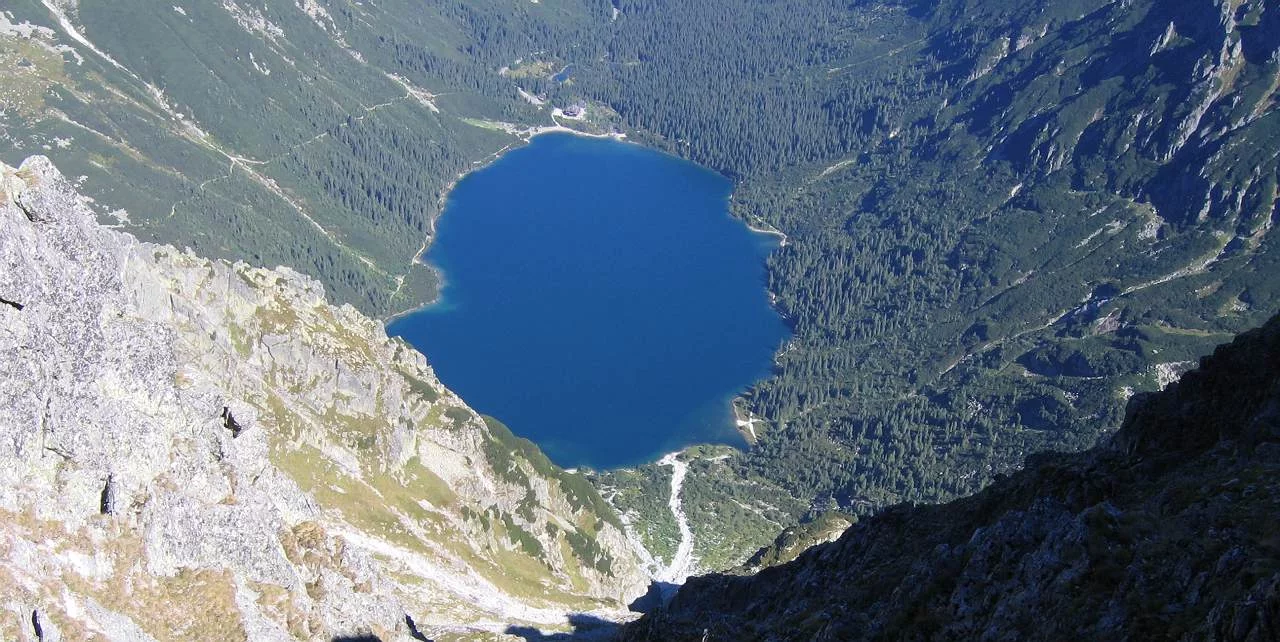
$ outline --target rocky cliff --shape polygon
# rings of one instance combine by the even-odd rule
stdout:
[[[532,446],[475,413],[439,383],[424,357],[348,306],[330,306],[319,284],[286,268],[262,269],[203,258],[100,227],[72,186],[46,158],[34,157],[15,170],[4,166],[0,202],[0,409],[0,609],[0,638],[21,640],[324,639],[373,634],[383,639],[471,637],[515,625],[557,629],[574,613],[618,614],[647,584],[613,512],[584,480],[555,467]]]
[[[906,639],[1058,640],[1069,639],[1218,640],[1262,641],[1280,637],[1280,321],[1276,316],[1262,329],[1244,334],[1201,361],[1200,368],[1162,392],[1134,398],[1123,426],[1108,443],[1081,454],[1033,456],[1021,472],[1000,480],[976,496],[940,506],[898,506],[851,527],[838,541],[811,549],[791,563],[745,577],[711,576],[690,580],[667,608],[630,625],[622,637],[629,640],[807,640]]]

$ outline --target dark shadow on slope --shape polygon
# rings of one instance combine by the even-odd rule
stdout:
[[[415,640],[423,642],[433,642],[423,634],[417,627],[416,623],[410,615],[406,613],[405,618],[405,623],[410,633],[410,636]]]
[[[521,638],[527,642],[605,640],[612,639],[619,627],[617,623],[586,614],[576,614],[568,616],[569,621],[573,628],[572,632],[549,634],[544,634],[534,627],[522,626],[509,626],[504,633]]]
[[[665,582],[652,581],[646,593],[632,602],[627,606],[631,611],[639,613],[647,613],[667,604],[679,588],[679,585]]]

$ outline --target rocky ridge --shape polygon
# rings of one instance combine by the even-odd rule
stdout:
[[[514,624],[563,629],[576,612],[622,618],[622,604],[644,591],[647,584],[615,514],[583,479],[554,467],[536,448],[476,413],[440,384],[423,356],[350,307],[329,305],[320,284],[287,268],[265,269],[206,259],[98,226],[84,200],[46,158],[33,156],[16,169],[4,167],[0,197],[0,392],[0,607],[15,616],[0,618],[0,638],[21,640],[324,639],[364,634],[390,639],[467,637],[501,631]]]

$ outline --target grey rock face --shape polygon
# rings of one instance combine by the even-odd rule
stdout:
[[[646,584],[612,512],[577,480],[490,426],[441,385],[422,356],[349,307],[329,306],[319,284],[286,268],[267,270],[211,261],[97,226],[81,198],[47,159],[37,157],[3,172],[0,196],[0,451],[0,605],[18,617],[0,625],[4,639],[46,639],[98,636],[108,639],[322,639],[365,632],[389,639],[408,636],[407,613],[424,633],[499,630],[514,622],[555,628],[572,612],[593,611],[613,618]],[[571,546],[567,533],[583,534],[595,549]]]

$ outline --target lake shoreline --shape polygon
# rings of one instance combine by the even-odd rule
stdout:
[[[428,354],[448,385],[483,411],[503,419],[550,452],[558,465],[608,470],[648,464],[674,449],[709,442],[749,448],[749,441],[735,428],[734,399],[767,375],[778,334],[790,330],[766,301],[757,299],[762,284],[755,275],[775,243],[761,241],[758,235],[784,236],[726,213],[732,183],[712,170],[646,145],[628,148],[562,137],[544,141],[536,136],[565,132],[580,139],[621,137],[581,132],[558,124],[522,129],[523,137],[473,165],[478,170],[535,138],[540,152],[520,155],[464,185],[465,173],[451,183],[446,206],[449,218],[437,217],[416,258],[440,275],[442,286],[433,300],[387,318],[388,331]],[[690,336],[719,336],[721,341],[695,344],[707,355],[693,367],[677,359],[676,371],[696,372],[708,390],[684,384],[656,393],[647,384],[667,362],[659,358],[623,359],[627,372],[617,375],[594,372],[598,359],[571,356],[564,367],[549,366],[561,357],[529,352],[530,346],[551,345],[542,336],[555,337],[557,345],[580,344],[632,350],[648,331],[622,332],[622,339],[609,338],[618,325],[594,312],[613,308],[588,304],[584,313],[563,297],[564,289],[545,290],[539,283],[579,284],[563,274],[591,274],[587,292],[622,290],[641,294],[624,319],[671,318],[664,310],[687,309],[698,315],[693,324],[669,322],[676,344]],[[646,405],[629,391],[644,390],[674,401],[668,409],[616,418],[618,434],[630,436],[574,443],[574,433],[547,426],[590,425],[605,413],[571,402],[549,420],[526,399],[560,399],[562,392],[583,389],[583,382],[615,381],[601,390],[619,388],[621,396],[604,402],[614,408]],[[538,320],[545,309],[574,310],[571,334],[527,335],[507,346],[527,324],[499,320]],[[669,432],[665,449],[639,460],[631,458],[650,448],[637,426],[646,421]],[[559,248],[558,240],[591,230],[603,231],[610,250],[600,255],[597,241],[585,241],[588,250]],[[484,368],[494,368],[523,383],[516,396],[502,397]],[[702,312],[709,286],[723,299],[714,314]],[[735,309],[736,331],[725,333],[723,311]],[[547,390],[549,372],[525,365],[540,364],[563,376]],[[552,269],[548,275],[518,276],[544,264]],[[502,301],[518,301],[523,308],[501,310]],[[723,405],[709,406],[710,397],[726,394]],[[706,210],[725,212],[722,216],[693,216]],[[441,232],[449,238],[444,247],[435,245]],[[565,262],[586,260],[564,273]],[[504,360],[515,353],[523,356],[513,364]],[[477,274],[489,285],[477,290]],[[654,275],[667,286],[652,287]],[[617,217],[600,217],[601,211],[618,213]],[[619,192],[623,201],[609,205]]]
[[[410,269],[419,264],[434,274],[439,285],[434,297],[415,306],[391,313],[382,319],[385,327],[405,317],[440,303],[446,282],[442,270],[423,259],[435,238],[438,220],[443,216],[449,197],[460,181],[475,172],[485,169],[509,152],[526,146],[535,138],[542,135],[559,133],[587,138],[608,139],[623,143],[634,145],[689,162],[694,162],[664,150],[634,141],[624,132],[598,133],[586,132],[565,126],[556,121],[556,125],[545,125],[509,130],[520,141],[505,146],[481,160],[473,161],[471,168],[458,174],[443,189],[438,200],[439,214],[429,219],[427,232],[421,245],[410,261]],[[732,218],[739,221],[753,233],[778,238],[778,248],[786,248],[790,241],[787,234],[765,222],[753,222],[730,214]],[[766,292],[772,306],[776,301],[776,295],[766,287]],[[401,279],[408,278],[406,273]],[[553,121],[556,115],[553,111]]]
[[[758,225],[744,219],[738,219],[751,231],[758,234],[773,236],[779,239],[779,247],[787,247],[790,238],[783,232],[766,223],[759,223]]]
[[[508,152],[528,146],[536,137],[551,134],[563,134],[585,138],[608,139],[634,145],[688,162],[693,162],[680,156],[629,138],[625,132],[595,133],[580,130],[560,124],[558,109],[552,112],[553,125],[540,125],[517,129],[513,126],[508,132],[519,139],[479,160],[472,162],[472,167],[456,175],[442,190],[438,200],[439,213],[429,220],[428,229],[421,245],[411,260],[410,267],[420,265],[430,271],[438,284],[434,296],[418,305],[395,312],[382,319],[386,328],[409,316],[443,303],[447,280],[442,268],[426,261],[425,256],[435,240],[439,221],[444,215],[448,201],[458,184],[473,173],[483,170],[504,157]],[[765,422],[745,408],[745,398],[739,393],[732,397],[729,404],[732,420],[731,428],[750,450],[759,438],[754,426]],[[786,248],[790,240],[787,234],[766,222],[749,220],[731,215],[733,219],[741,223],[752,233],[777,238],[778,248]],[[651,461],[613,467],[606,470],[636,469],[648,465],[658,465],[663,455],[659,455]],[[770,307],[787,321],[776,306],[777,296],[766,287]],[[692,444],[676,450],[677,454],[703,444]]]
[[[519,138],[519,142],[509,144],[478,161],[473,161],[471,168],[460,173],[445,186],[438,199],[438,214],[429,219],[427,232],[420,247],[409,262],[410,272],[414,266],[421,265],[435,275],[438,285],[435,296],[430,299],[415,306],[389,314],[382,321],[385,327],[400,319],[433,306],[441,301],[445,282],[443,272],[437,267],[423,260],[436,235],[438,220],[443,216],[449,197],[460,181],[475,172],[483,170],[511,151],[526,146],[535,138],[542,135],[559,133],[590,138],[602,139],[607,138],[619,142],[643,146],[628,139],[627,134],[623,132],[601,133],[584,132],[559,124],[553,111],[552,118],[557,124],[533,126],[507,132]],[[407,272],[400,279],[409,278]]]

